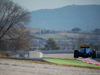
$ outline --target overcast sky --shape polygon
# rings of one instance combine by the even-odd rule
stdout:
[[[100,0],[12,0],[17,3],[23,7],[24,7],[30,11],[33,11],[41,9],[51,9],[63,7],[69,5],[88,5],[95,4],[100,5]]]

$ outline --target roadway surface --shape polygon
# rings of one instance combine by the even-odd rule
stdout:
[[[92,59],[97,61],[100,62],[100,58],[95,58],[97,59]]]

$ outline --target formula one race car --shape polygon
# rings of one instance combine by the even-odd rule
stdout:
[[[80,46],[81,48],[81,50],[74,50],[74,58],[83,57],[85,58],[89,57],[96,58],[96,51],[95,50],[91,50],[87,49],[91,47],[90,46]]]

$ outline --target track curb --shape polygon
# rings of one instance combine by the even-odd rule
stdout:
[[[88,63],[89,64],[93,64],[99,66],[100,66],[100,62],[98,62],[92,59],[88,58],[78,58],[76,59],[82,62]]]

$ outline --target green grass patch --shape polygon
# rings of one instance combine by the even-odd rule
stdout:
[[[65,58],[44,58],[45,61],[51,62],[56,64],[69,65],[83,67],[81,66],[85,67],[89,67],[100,68],[100,66],[95,65],[82,62],[73,58],[71,59],[67,58],[69,59]]]
[[[63,40],[63,41],[68,39],[66,37],[55,34],[42,34],[39,36],[47,39],[51,38],[55,40]]]

